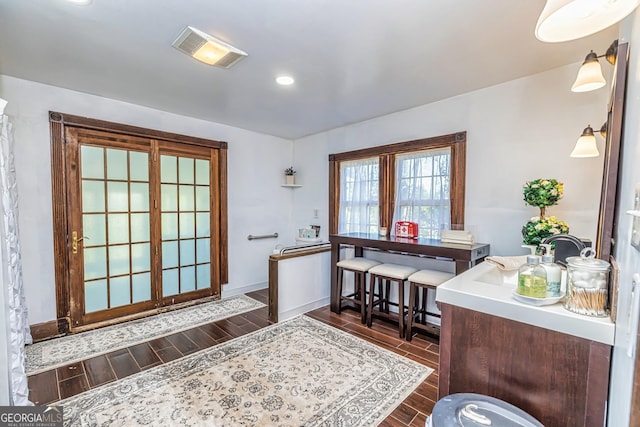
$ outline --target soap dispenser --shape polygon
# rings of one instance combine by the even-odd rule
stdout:
[[[562,270],[560,266],[554,262],[554,257],[551,251],[551,244],[541,244],[540,246],[544,248],[541,266],[547,271],[547,297],[561,297],[561,286]]]
[[[558,264],[554,263],[554,258],[552,254],[548,253],[542,256],[542,262],[541,266],[546,270],[547,276],[547,290],[546,297],[550,298],[553,297],[561,297],[561,282],[562,272],[561,268]]]
[[[545,298],[547,293],[547,273],[544,267],[540,266],[540,257],[535,255],[528,255],[526,264],[524,264],[519,268],[518,277],[518,284],[517,293],[524,296],[538,298]]]

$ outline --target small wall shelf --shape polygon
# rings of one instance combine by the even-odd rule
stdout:
[[[295,188],[302,187],[302,185],[296,184],[283,184],[281,185],[282,187]]]

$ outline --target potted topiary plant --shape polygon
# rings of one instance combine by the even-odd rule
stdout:
[[[285,169],[284,174],[285,172],[285,183],[288,185],[294,185],[295,183],[295,176],[296,172],[293,168],[293,166],[288,167],[290,168]]]
[[[524,201],[529,205],[538,207],[540,210],[540,215],[531,218],[522,228],[523,241],[525,245],[529,245],[537,247],[541,242],[545,238],[555,234],[566,234],[570,231],[568,225],[554,216],[545,217],[547,207],[556,205],[563,196],[563,184],[554,179],[536,179],[525,183],[523,190]]]

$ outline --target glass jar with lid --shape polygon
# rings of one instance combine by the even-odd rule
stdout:
[[[570,257],[566,259],[567,263],[567,294],[565,299],[564,306],[567,310],[580,314],[599,317],[607,317],[608,280],[610,267],[608,262],[595,258],[595,252],[593,248],[586,248],[581,251],[580,257]]]

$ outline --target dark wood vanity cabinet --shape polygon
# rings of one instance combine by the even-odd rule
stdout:
[[[604,426],[605,420],[611,346],[596,342],[448,304],[441,304],[442,318],[440,349],[439,399],[453,393],[477,393],[492,396],[508,402],[531,414],[546,426]]]

